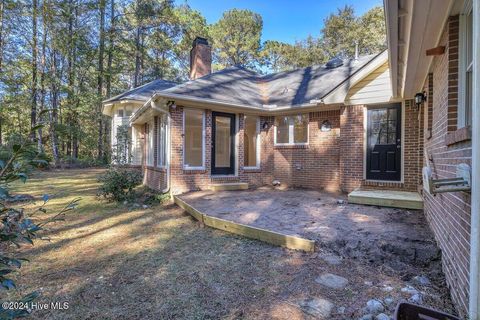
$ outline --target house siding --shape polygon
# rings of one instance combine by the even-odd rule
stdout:
[[[434,58],[430,70],[433,87],[429,88],[428,77],[424,85],[433,93],[429,97],[432,107],[431,114],[428,109],[424,110],[425,117],[432,116],[431,137],[427,126],[424,141],[426,157],[432,170],[434,178],[439,179],[456,177],[456,164],[463,163],[471,164],[471,141],[465,141],[450,143],[449,138],[456,130],[458,96],[457,95],[458,69],[458,16],[450,17],[442,36],[439,45],[445,45],[447,49],[446,53]],[[461,317],[466,317],[468,306],[470,236],[470,192],[443,193],[433,196],[424,191],[424,211],[438,243],[442,251],[442,265],[451,294],[453,300]],[[425,122],[429,123],[428,117]]]
[[[348,105],[353,105],[379,103],[383,103],[390,100],[392,97],[392,93],[390,81],[390,73],[387,61],[382,65],[356,84],[350,89],[344,102]]]

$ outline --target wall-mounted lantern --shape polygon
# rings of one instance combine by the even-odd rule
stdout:
[[[323,132],[327,132],[331,131],[332,127],[331,122],[330,124],[329,120],[324,120],[321,125],[320,131],[321,130]]]
[[[416,94],[414,100],[415,100],[415,104],[417,108],[417,111],[420,107],[420,106],[423,102],[427,100],[426,93],[424,92],[420,92]]]
[[[269,125],[267,121],[264,122],[262,128],[263,126],[263,130],[267,130],[269,126]]]

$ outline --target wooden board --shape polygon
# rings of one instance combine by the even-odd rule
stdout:
[[[177,205],[183,209],[191,215],[196,219],[201,222],[204,222],[204,214],[194,208],[181,199],[177,196],[174,196],[174,201]]]
[[[308,252],[313,252],[315,248],[315,241],[295,236],[287,235],[272,231],[246,225],[210,216],[199,211],[177,196],[174,196],[175,203],[190,214],[196,219],[202,222],[207,226],[249,238],[258,240],[291,249],[298,250],[302,250]]]

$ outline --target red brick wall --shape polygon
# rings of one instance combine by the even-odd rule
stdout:
[[[456,174],[456,164],[465,163],[471,164],[471,142],[466,140],[448,144],[448,137],[456,131],[456,108],[457,99],[456,92],[452,91],[452,85],[456,86],[458,58],[458,16],[451,18],[443,34],[439,45],[447,45],[447,52],[443,55],[434,58],[430,71],[433,75],[432,118],[432,137],[425,136],[425,150],[435,178],[453,178]],[[461,316],[465,317],[468,307],[469,269],[470,213],[470,194],[465,192],[449,193],[443,193],[432,196],[424,192],[424,211],[438,243],[442,251],[442,263],[447,282],[451,290],[452,298]],[[457,34],[450,34],[455,31]]]
[[[342,107],[340,111],[340,151],[341,149],[339,168],[342,176],[341,179],[341,189],[345,192],[350,192],[361,186],[364,175],[364,105],[359,105],[357,106],[350,106]]]
[[[289,186],[306,188],[323,189],[330,191],[340,191],[340,170],[339,166],[340,150],[340,113],[337,109],[336,111],[312,112],[309,115],[309,146],[274,146],[274,178]],[[322,132],[320,129],[323,121],[328,120],[332,126],[332,130],[327,132]]]
[[[420,167],[418,149],[413,147],[418,141],[420,122],[416,109],[407,104],[406,113],[405,184],[365,183],[363,179],[364,140],[363,125],[363,106],[352,106],[344,107],[340,110],[316,112],[309,112],[309,146],[274,146],[274,117],[260,117],[261,129],[261,165],[259,169],[244,169],[243,145],[244,115],[238,114],[238,149],[237,176],[210,176],[211,164],[211,146],[212,114],[211,110],[205,110],[206,135],[205,148],[205,170],[183,170],[183,106],[171,110],[171,186],[173,193],[207,189],[214,183],[231,182],[246,182],[253,187],[271,184],[276,178],[285,186],[318,189],[324,189],[328,191],[351,191],[363,184],[373,188],[399,188],[415,190],[421,177],[419,173]],[[166,171],[155,167],[145,168],[145,184],[156,189],[166,188]],[[332,124],[332,131],[322,132],[319,127],[326,119]]]

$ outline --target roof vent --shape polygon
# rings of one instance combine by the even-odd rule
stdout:
[[[334,57],[333,59],[329,60],[326,64],[326,68],[329,69],[333,69],[339,67],[343,65],[343,60],[338,57]]]

